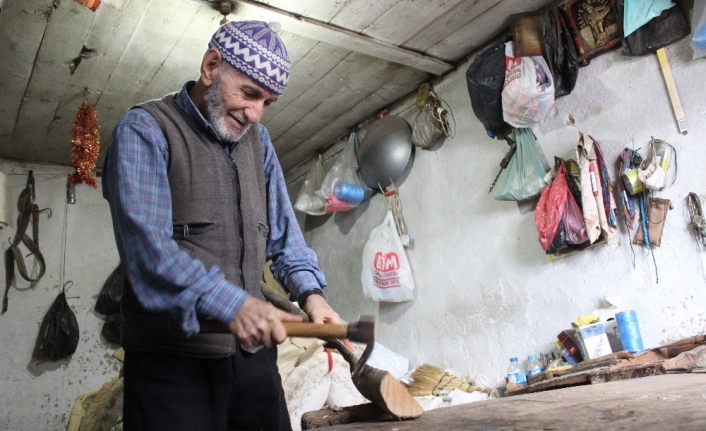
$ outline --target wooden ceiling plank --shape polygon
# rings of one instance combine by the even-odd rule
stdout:
[[[307,55],[302,61],[293,66],[291,73],[290,81],[282,96],[271,106],[267,110],[262,122],[266,124],[271,120],[278,117],[282,111],[306,92],[310,88],[314,86],[328,73],[346,58],[352,52],[320,42]]]
[[[317,3],[317,0],[298,0],[294,1],[290,0],[259,0],[260,3],[270,6],[270,7],[297,14],[301,15],[305,13],[305,11],[313,5]],[[328,2],[331,0],[322,0]]]
[[[458,59],[481,47],[491,39],[510,29],[510,15],[529,12],[539,10],[551,2],[547,0],[528,0],[521,2],[510,0],[502,0],[454,32],[429,49],[430,53],[446,58]]]
[[[51,151],[46,150],[48,132],[69,82],[72,62],[81,52],[96,14],[75,2],[62,2],[51,14],[43,41],[40,47],[29,84],[17,119],[17,123],[13,132],[13,139],[24,146],[24,151],[30,155],[32,161],[50,161]],[[65,137],[70,143],[71,135]],[[58,160],[65,162],[66,158]]]
[[[320,42],[309,38],[286,31],[282,31],[279,35],[287,50],[290,60],[292,69],[307,56],[311,50],[315,48]]]
[[[0,61],[0,97],[2,101],[0,105],[0,135],[10,136],[14,130],[17,117],[26,90],[29,83],[38,50],[42,42],[48,22],[44,12],[52,10],[52,0],[28,0],[20,2],[8,2],[0,15],[0,59],[12,59]]]
[[[329,145],[365,120],[372,118],[380,110],[388,105],[390,100],[397,100],[408,94],[410,88],[416,88],[429,77],[426,73],[411,69],[405,69],[393,80],[389,81],[360,101],[354,106],[322,128],[305,141],[298,144],[289,152],[280,158],[280,162],[285,173],[287,173],[296,166],[306,162],[313,156],[318,149]]]
[[[128,43],[143,16],[146,4],[151,0],[145,2],[129,2],[121,11],[111,7],[99,7],[96,12],[96,19],[86,40],[85,46],[95,51],[96,55],[90,57],[83,60],[70,78],[65,93],[55,114],[46,137],[46,143],[51,146],[58,146],[65,142],[67,136],[71,138],[74,119],[79,107],[84,100],[96,105]],[[101,146],[106,148],[110,140],[110,136],[114,123],[106,123],[103,113],[105,105],[97,106],[98,121],[100,126]],[[64,162],[69,163],[70,159],[64,154]]]
[[[303,15],[319,21],[329,23],[333,17],[337,15],[342,10],[348,6],[354,0],[341,0],[337,1],[325,0],[314,0],[309,6],[304,9]]]
[[[279,21],[288,31],[320,41],[386,60],[423,70],[436,75],[440,75],[454,68],[453,66],[435,58],[399,47],[392,44],[376,40],[368,36],[360,34],[338,27],[285,12],[248,0],[239,0],[237,14],[249,17],[259,17],[268,21]]]
[[[348,29],[355,32],[361,33],[370,26],[373,22],[396,4],[398,0],[350,0],[340,12],[329,21],[330,24],[340,27]]]
[[[309,133],[302,138],[295,140],[289,141],[289,135],[284,136],[282,140],[275,142],[275,147],[283,150],[277,154],[282,154],[281,159],[285,161],[287,165],[286,170],[301,163],[319,148],[328,146],[335,140],[360,124],[362,120],[373,117],[383,108],[389,105],[390,100],[395,100],[409,93],[409,88],[415,88],[422,82],[428,78],[428,74],[412,69],[406,68],[398,72],[394,72],[378,86],[362,97],[355,100],[339,115],[328,118],[322,122],[318,121],[324,115],[314,112],[312,117],[301,121],[320,122],[312,128],[318,132],[313,134]],[[325,111],[326,107],[322,105],[319,109]],[[292,137],[297,138],[293,132]]]
[[[204,54],[208,48],[208,42],[211,36],[219,26],[220,15],[214,13],[213,9],[207,6],[202,6],[195,11],[190,21],[178,38],[149,83],[145,87],[143,91],[138,95],[138,101],[144,101],[162,97],[167,94],[179,91],[187,80],[198,80],[200,73],[200,67]]]
[[[354,52],[349,55],[332,70],[314,85],[308,89],[298,98],[288,106],[279,114],[277,123],[267,126],[273,140],[298,123],[301,119],[314,109],[324,100],[331,97],[340,90],[342,80],[347,79],[350,74],[358,74],[376,60],[374,58],[358,53]]]
[[[312,131],[319,130],[337,119],[343,113],[354,107],[367,96],[386,83],[395,79],[405,67],[382,60],[377,60],[360,72],[352,75],[340,83],[341,87],[339,91],[345,97],[329,98],[325,99],[282,135],[282,139],[276,141],[275,146],[279,149],[282,142],[299,143],[310,137]]]
[[[187,27],[200,7],[196,2],[185,2],[177,0],[153,0],[129,41],[107,84],[99,101],[98,106],[104,120],[103,124],[114,125],[125,112],[129,108],[143,101],[142,96],[150,81],[159,70],[162,64],[174,47],[176,42]]]
[[[461,0],[453,7],[437,18],[434,22],[403,43],[409,48],[425,52],[430,48],[446,38],[451,33],[453,33],[501,1],[502,0],[480,0],[472,2]],[[454,61],[458,58],[447,55],[441,57],[449,61]]]
[[[438,0],[431,2],[422,2],[411,0],[400,0],[390,9],[371,24],[364,32],[362,33],[375,39],[380,40],[396,45],[406,45],[404,42],[413,37],[429,25],[434,25],[437,18],[452,8],[457,4],[458,0]]]

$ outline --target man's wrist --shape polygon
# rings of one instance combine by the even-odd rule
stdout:
[[[298,296],[297,301],[299,305],[300,308],[303,309],[306,302],[307,298],[313,295],[319,295],[323,297],[323,292],[321,289],[317,288],[313,288],[306,291],[300,295]]]

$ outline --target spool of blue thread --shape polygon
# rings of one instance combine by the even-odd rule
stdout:
[[[636,313],[634,310],[623,311],[615,315],[618,329],[620,334],[623,348],[632,353],[640,352],[644,349]]]
[[[334,189],[334,195],[339,199],[352,204],[357,204],[362,202],[365,193],[363,188],[359,186],[343,182],[338,182]]]

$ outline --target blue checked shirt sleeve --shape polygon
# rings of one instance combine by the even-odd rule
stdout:
[[[314,251],[306,246],[304,239],[289,199],[283,174],[268,133],[264,126],[259,126],[260,134],[264,149],[265,159],[265,172],[267,184],[268,212],[268,220],[270,227],[270,234],[266,252],[267,258],[272,260],[271,270],[274,277],[296,297],[312,289],[318,289],[323,290],[327,284],[323,274],[318,265],[317,257]]]
[[[172,237],[173,232],[171,198],[167,175],[168,157],[168,144],[155,119],[144,110],[139,108],[131,110],[123,116],[113,132],[112,145],[108,148],[103,174],[103,193],[110,205],[116,240],[122,263],[138,301],[150,312],[170,315],[188,336],[199,332],[198,319],[214,319],[225,324],[230,323],[248,296],[243,289],[227,281],[218,267],[207,268],[180,249]]]

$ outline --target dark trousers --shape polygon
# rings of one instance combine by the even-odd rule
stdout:
[[[222,359],[202,359],[148,352],[125,352],[124,377],[125,389],[123,419],[123,431],[261,431],[292,431],[281,382],[276,363],[277,355],[276,347],[262,349],[253,354],[238,350],[234,356]]]

